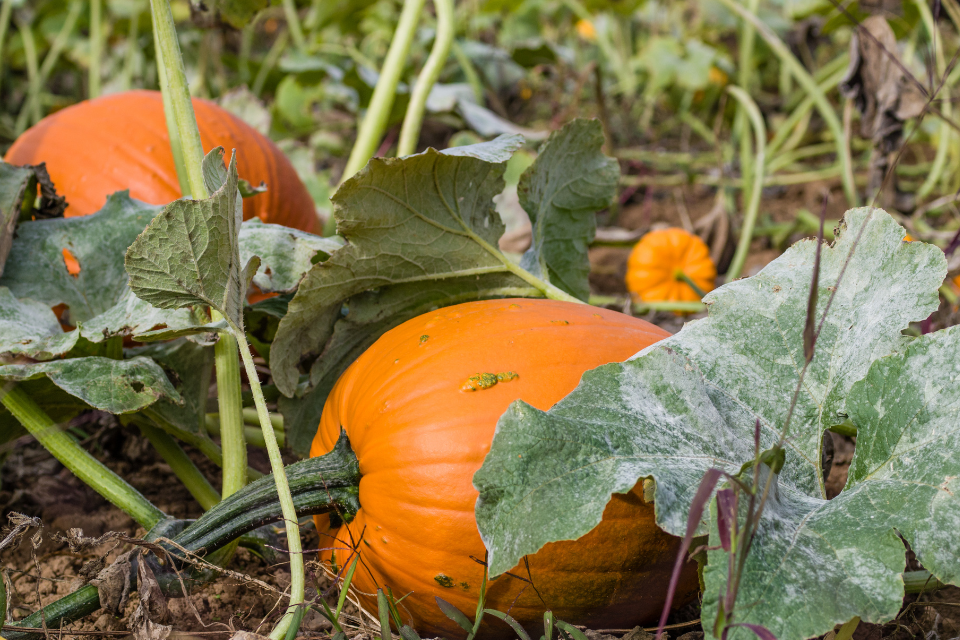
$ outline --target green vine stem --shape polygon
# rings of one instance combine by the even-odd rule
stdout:
[[[732,261],[726,276],[728,282],[740,277],[752,239],[754,227],[759,209],[764,179],[766,130],[762,115],[756,104],[747,92],[741,88],[730,84],[726,90],[737,100],[746,113],[753,128],[756,148],[756,153],[752,157],[755,161],[751,172],[753,176],[750,196],[745,209],[743,225],[741,229],[739,241]]]
[[[30,84],[28,95],[17,117],[15,124],[15,131],[24,131],[28,124],[35,124],[41,115],[40,102],[40,92],[50,75],[70,37],[74,30],[83,7],[82,0],[72,0],[64,23],[56,36],[39,69],[37,82]]]
[[[453,0],[434,0],[437,18],[437,27],[433,47],[412,92],[399,137],[397,156],[406,156],[415,152],[421,130],[427,98],[438,78],[448,58],[455,33]]]
[[[286,47],[289,36],[289,30],[283,29],[277,36],[267,53],[254,81],[251,91],[258,98],[270,72],[277,63]]]
[[[242,328],[235,325],[230,318],[226,318],[236,338],[256,406],[272,471],[277,494],[279,497],[287,538],[291,576],[290,597],[287,611],[270,634],[270,638],[277,640],[285,637],[286,633],[304,600],[305,590],[305,577],[303,555],[296,509],[290,490],[279,448],[262,391],[253,358]]]
[[[223,467],[222,449],[202,432],[187,432],[173,426],[164,420],[162,416],[148,407],[141,412],[153,422],[158,427],[175,438],[195,448],[208,459],[219,467]],[[247,481],[251,482],[261,478],[264,474],[248,466],[246,472]]]
[[[154,27],[158,69],[165,77],[166,90],[164,94],[169,96],[169,100],[165,102],[165,109],[169,105],[173,115],[172,122],[182,150],[182,165],[177,166],[178,175],[182,172],[186,177],[180,181],[188,186],[183,195],[189,195],[196,199],[204,199],[209,197],[204,182],[201,167],[203,151],[186,77],[169,0],[150,0],[151,11]]]
[[[11,21],[13,4],[13,0],[0,0],[0,88],[2,88],[3,68],[3,62],[5,58],[3,54],[6,35]]]
[[[841,177],[848,204],[852,207],[859,206],[859,199],[854,180],[851,159],[846,152],[848,148],[844,139],[842,125],[833,107],[815,80],[790,51],[784,42],[764,23],[753,13],[749,12],[735,0],[718,0],[721,4],[744,20],[750,22],[781,62],[787,66],[798,83],[813,100],[833,136],[837,149],[838,159],[842,167]]]
[[[918,201],[927,197],[940,181],[947,163],[948,153],[953,144],[955,135],[948,121],[952,116],[952,101],[948,99],[943,101],[942,108],[944,120],[939,123],[939,137],[933,166],[922,184],[915,194]],[[938,37],[937,28],[926,0],[915,0],[915,4],[920,14],[931,41],[936,44],[935,55],[935,63],[938,76],[945,85],[947,70],[943,47],[943,37]]]
[[[158,62],[166,67],[168,88],[183,151],[184,167],[191,193],[197,199],[209,197],[202,174],[203,151],[190,97],[170,6],[163,0],[150,0],[161,55]],[[257,408],[277,491],[285,520],[294,525],[286,527],[291,573],[290,602],[287,612],[269,635],[275,640],[283,638],[299,605],[303,602],[305,589],[304,567],[301,542],[294,504],[284,471],[283,463],[252,356],[242,328],[237,326],[231,318],[225,318],[238,345]],[[235,412],[240,424],[228,435],[226,424],[221,424],[221,437],[243,438],[242,409]],[[235,398],[237,407],[242,406],[238,385]],[[225,484],[228,472],[225,458],[224,470]],[[229,342],[220,338],[218,346]]]
[[[359,128],[356,141],[353,147],[340,181],[341,184],[360,170],[374,155],[384,133],[392,107],[400,77],[403,71],[425,0],[405,0],[401,15],[368,108]]]
[[[222,496],[224,499],[246,485],[247,453],[242,402],[237,340],[233,336],[222,334],[214,347],[220,429],[220,436],[223,459]],[[221,320],[218,313],[210,313],[214,322]]]
[[[161,61],[160,45],[157,28],[157,20],[153,19],[152,32],[154,44],[155,56],[158,62],[157,67],[158,78],[164,109],[164,115],[179,186],[182,195],[187,195],[190,191],[184,168],[183,153],[178,133],[172,104],[170,98],[170,92],[167,81],[166,71]]]
[[[127,36],[127,46],[124,58],[124,64],[122,72],[122,85],[125,90],[129,90],[132,85],[139,49],[138,45],[139,33],[139,23],[142,3],[137,2],[134,6],[132,15],[130,17]]]
[[[482,104],[485,96],[482,81],[474,66],[458,42],[454,40],[451,47],[453,55],[457,61],[464,76],[471,89],[478,104]]]
[[[29,26],[18,22],[18,30],[21,36],[28,77],[28,96],[39,92],[41,87],[38,66],[38,62],[35,38],[32,31]],[[26,129],[26,119],[19,125],[23,128],[15,128],[15,135],[18,136]],[[39,113],[35,111],[30,115],[35,119],[39,120]]]
[[[90,0],[90,30],[89,34],[90,50],[90,57],[88,85],[88,98],[93,99],[99,97],[101,90],[101,69],[100,65],[103,45],[102,24],[102,0]]]
[[[791,142],[801,136],[796,133],[802,123],[809,120],[809,116],[814,106],[814,99],[807,95],[797,106],[777,129],[768,145],[768,152],[771,162],[776,159],[781,151],[788,152],[792,150]],[[834,89],[842,80],[846,73],[846,68],[843,68],[828,77],[818,85],[824,93]],[[806,124],[802,129],[802,133],[806,133]]]
[[[266,448],[266,444],[263,438],[262,431],[259,426],[251,426],[249,422],[243,426],[245,439],[248,444],[262,448]],[[207,414],[205,421],[207,432],[211,435],[220,437],[220,423],[219,414],[213,414]],[[285,444],[285,433],[282,428],[278,429],[276,425],[275,415],[271,414],[275,433],[279,446],[283,447]],[[245,419],[248,410],[244,408],[244,415]]]
[[[295,0],[283,0],[283,7],[285,16],[295,47],[302,53],[306,52],[306,41],[296,5]]]
[[[751,91],[754,72],[754,53],[756,37],[756,28],[748,21],[744,21],[741,28],[738,46],[738,84],[747,94]],[[745,185],[754,183],[753,176],[754,160],[752,156],[752,149],[747,131],[749,120],[749,115],[745,106],[741,103],[738,108],[733,130],[739,141],[741,163],[741,172]],[[747,10],[751,13],[756,13],[759,6],[759,0],[747,0]]]
[[[208,510],[220,501],[220,495],[176,441],[167,433],[145,421],[138,421],[137,425],[143,434],[171,468],[174,473],[204,510]]]
[[[202,172],[203,149],[188,87],[170,6],[163,0],[151,0],[151,4],[158,55],[158,66],[165,77],[165,113],[168,102],[173,117],[167,121],[171,140],[178,138],[181,147],[182,163],[176,168],[181,184],[186,183],[192,196],[197,199],[209,198]],[[241,386],[237,355],[236,340],[230,336],[221,336],[214,348],[219,408],[221,420],[221,446],[223,459],[222,496],[227,497],[246,484],[247,454],[243,428]],[[215,322],[220,320],[219,314],[213,310],[210,318]]]
[[[82,481],[96,491],[103,497],[129,515],[140,525],[148,529],[167,516],[129,484],[97,460],[66,433],[45,413],[21,387],[11,383],[0,389],[0,402],[48,452]]]

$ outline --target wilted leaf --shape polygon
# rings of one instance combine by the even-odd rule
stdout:
[[[150,359],[141,357],[128,360],[117,360],[101,357],[86,357],[31,364],[0,366],[0,380],[21,381],[46,377],[58,387],[96,409],[118,414],[138,411],[152,404],[162,397],[175,402],[181,402],[180,396],[170,383],[161,368]]]
[[[192,305],[207,305],[219,311],[242,327],[242,297],[245,290],[237,243],[237,236],[242,217],[242,205],[239,193],[235,153],[225,175],[217,172],[217,165],[222,172],[222,148],[217,148],[204,159],[204,175],[206,182],[215,184],[220,178],[225,178],[223,185],[207,200],[178,200],[166,206],[127,250],[125,264],[131,288],[138,297],[159,308],[179,308]]]
[[[120,301],[127,287],[122,258],[123,253],[161,208],[130,199],[125,191],[109,196],[103,208],[93,215],[74,218],[30,221],[20,224],[0,285],[8,287],[15,297],[32,299],[52,307],[63,303],[69,307],[69,317],[72,324],[89,320],[108,310]],[[80,268],[74,275],[67,268],[71,258]]]
[[[957,580],[958,543],[941,539],[960,519],[960,510],[946,491],[958,474],[950,454],[957,429],[917,413],[921,409],[956,415],[957,353],[921,358],[936,340],[914,341],[907,354],[872,363],[911,344],[901,330],[935,310],[946,265],[941,251],[934,246],[902,242],[903,230],[882,210],[852,209],[833,247],[823,248],[818,310],[821,314],[858,235],[861,239],[848,263],[803,384],[789,430],[785,464],[778,479],[778,497],[768,506],[750,554],[751,572],[742,579],[737,621],[761,624],[782,640],[798,640],[823,633],[854,615],[876,622],[896,615],[902,596],[903,545],[897,541],[894,527],[924,550],[938,579]],[[670,533],[682,535],[694,490],[708,466],[735,473],[754,456],[754,425],[759,418],[761,450],[778,440],[803,364],[803,327],[815,244],[802,240],[756,276],[725,285],[708,296],[709,318],[688,323],[680,333],[644,350],[629,362],[604,366],[585,374],[581,386],[546,413],[518,401],[501,417],[490,453],[473,480],[480,493],[476,513],[479,530],[490,552],[490,573],[499,574],[549,541],[577,538],[596,526],[611,494],[630,490],[641,476],[656,479],[657,522]],[[822,431],[849,418],[860,428],[856,467],[847,490],[833,501],[825,502],[819,461]],[[726,565],[712,552],[703,618],[713,616]],[[909,379],[877,383],[880,371],[894,371],[899,358],[916,364]],[[890,447],[890,451],[860,452],[864,441]],[[884,415],[892,427],[873,426]],[[866,384],[885,390],[869,396]],[[953,331],[938,339],[957,342]],[[828,525],[812,528],[821,516]],[[721,543],[714,528],[712,545]]]
[[[402,285],[433,288],[436,282],[457,278],[464,282],[491,274],[501,274],[508,283],[500,286],[530,288],[529,283],[509,273],[516,268],[495,247],[503,228],[491,199],[502,190],[504,165],[521,141],[517,136],[504,136],[492,142],[440,151],[430,149],[421,154],[398,159],[374,159],[360,172],[343,184],[332,200],[339,231],[348,244],[309,271],[291,301],[271,349],[271,366],[276,384],[286,396],[293,395],[298,381],[297,365],[303,356],[320,354],[332,334],[335,321],[340,315],[343,302],[364,291]]]
[[[520,266],[585,302],[590,294],[588,279],[590,267],[586,252],[596,230],[595,212],[609,205],[615,194],[619,176],[619,166],[616,160],[603,155],[601,148],[605,142],[599,121],[577,119],[551,135],[532,166],[521,177],[518,189],[521,204],[534,226],[531,248],[524,255]]]

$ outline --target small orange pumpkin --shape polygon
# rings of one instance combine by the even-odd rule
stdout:
[[[708,247],[699,237],[679,228],[669,228],[649,232],[636,244],[628,259],[626,281],[628,290],[640,300],[647,302],[662,301],[699,301],[701,296],[686,280],[691,281],[705,294],[715,287],[716,268],[710,256]]]
[[[136,90],[106,96],[74,105],[46,117],[16,140],[6,155],[6,162],[20,165],[44,162],[59,193],[65,196],[69,205],[65,212],[66,217],[87,215],[99,211],[109,194],[129,188],[131,197],[153,204],[165,204],[181,197],[163,111],[162,95],[155,91]],[[194,98],[193,102],[202,144],[205,152],[222,145],[228,154],[236,148],[239,176],[255,185],[265,182],[269,191],[244,199],[244,218],[260,217],[264,222],[280,224],[309,232],[318,232],[319,227],[313,200],[287,158],[269,139],[224,109],[211,102]]]
[[[489,450],[498,419],[512,402],[521,399],[545,411],[574,389],[585,371],[609,362],[622,361],[670,334],[654,325],[620,313],[579,304],[544,300],[510,299],[461,304],[422,315],[387,332],[346,370],[329,394],[310,456],[329,453],[344,428],[360,464],[359,512],[351,523],[333,528],[328,515],[315,517],[321,536],[322,560],[338,568],[350,565],[355,548],[362,557],[352,583],[369,609],[375,611],[377,587],[391,587],[404,620],[424,636],[462,637],[462,631],[441,613],[434,599],[439,596],[471,615],[475,611],[483,576],[485,551],[475,522],[474,507],[478,495],[471,482]],[[623,629],[655,621],[663,606],[667,586],[680,541],[656,527],[653,504],[644,502],[640,482],[631,493],[615,495],[606,508],[601,524],[579,540],[550,543],[509,573],[532,578],[535,587],[507,573],[488,583],[485,606],[506,612],[528,628],[541,624],[546,607],[567,622]],[[684,571],[675,602],[680,606],[696,596],[699,585],[694,562]],[[509,627],[493,620],[483,635],[511,635]]]

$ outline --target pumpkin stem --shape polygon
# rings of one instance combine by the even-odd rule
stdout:
[[[677,281],[681,281],[685,283],[702,299],[706,294],[687,274],[680,269],[675,269],[674,276]]]
[[[360,475],[359,464],[345,433],[341,432],[340,437],[332,451],[324,455],[294,463],[285,468],[297,516],[312,515],[334,512],[347,523],[353,519],[360,507],[358,498]],[[213,507],[175,538],[176,542],[188,550],[212,552],[243,534],[262,526],[282,519],[281,509],[272,475],[263,477],[239,490]]]

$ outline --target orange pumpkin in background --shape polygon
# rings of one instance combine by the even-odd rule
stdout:
[[[153,204],[165,204],[181,197],[165,121],[161,93],[154,91],[136,90],[106,96],[74,105],[46,117],[16,140],[5,157],[6,162],[19,165],[45,163],[59,194],[64,195],[68,203],[65,217],[88,215],[98,211],[111,193],[129,188],[131,197]],[[236,149],[239,175],[254,185],[267,183],[268,191],[243,200],[244,219],[258,217],[265,222],[279,224],[314,233],[320,232],[312,198],[289,161],[272,141],[235,116],[212,102],[194,98],[193,103],[203,148],[207,151],[222,145],[228,158],[232,149]]]
[[[498,419],[513,401],[521,399],[544,411],[575,389],[585,371],[607,363],[622,361],[670,334],[654,325],[620,313],[580,304],[544,300],[510,299],[461,304],[421,315],[387,332],[346,370],[328,396],[310,456],[329,453],[344,428],[360,464],[359,512],[351,523],[332,528],[329,515],[317,516],[322,561],[339,569],[350,565],[356,547],[362,559],[351,582],[370,611],[376,611],[376,588],[391,587],[403,619],[423,636],[463,637],[464,633],[437,608],[436,595],[473,616],[484,573],[485,550],[475,522],[474,508],[478,495],[471,481],[489,451]],[[644,502],[641,482],[630,493],[615,495],[605,509],[602,524],[578,540],[552,543],[527,558],[534,587],[506,573],[488,583],[485,606],[506,612],[527,628],[541,626],[546,607],[568,623],[623,628],[654,622],[661,611],[680,540],[656,527],[653,504]],[[695,563],[687,564],[674,602],[679,606],[695,597],[699,586]],[[490,618],[483,635],[513,635],[508,625]],[[528,567],[523,563],[510,572],[525,578]]]
[[[626,278],[627,289],[636,297],[643,302],[666,301],[699,301],[701,297],[684,277],[689,278],[704,294],[715,288],[716,268],[710,256],[708,247],[699,237],[679,228],[669,228],[649,232],[636,244],[628,259]]]

